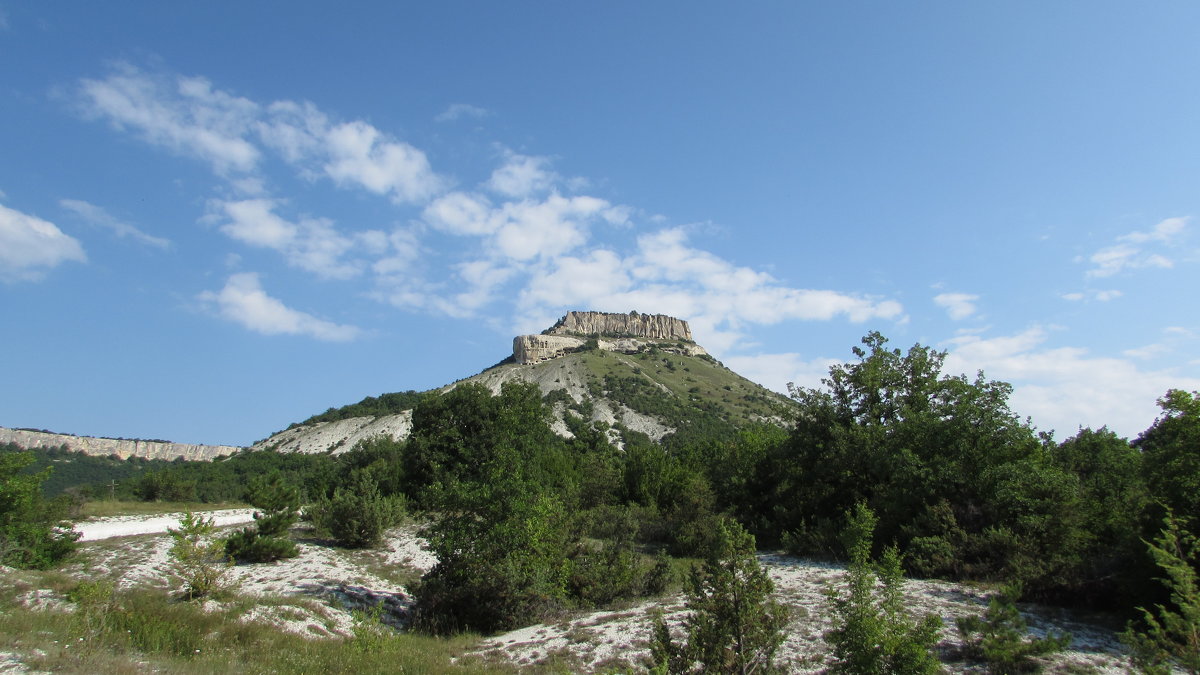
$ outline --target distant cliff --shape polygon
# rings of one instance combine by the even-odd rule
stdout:
[[[36,431],[30,431],[0,427],[0,444],[14,444],[28,449],[66,447],[70,450],[96,456],[116,455],[123,459],[134,457],[171,460],[178,458],[189,460],[208,460],[238,452],[242,448],[231,446],[215,446],[186,444],[157,441],[128,440],[77,436]]]
[[[588,340],[595,337],[595,349],[635,354],[655,344],[665,351],[697,356],[708,353],[692,340],[690,329],[686,321],[663,315],[648,315],[632,312],[628,314],[572,311],[565,315],[552,327],[540,335],[524,335],[515,337],[513,344],[513,360],[519,364],[534,364],[561,357],[569,353],[585,348]],[[673,343],[668,346],[662,342]]]
[[[642,338],[660,340],[681,340],[689,342],[693,341],[691,332],[687,322],[670,316],[641,314],[632,311],[628,314],[585,311],[570,311],[550,329],[549,333],[557,335],[570,335]]]

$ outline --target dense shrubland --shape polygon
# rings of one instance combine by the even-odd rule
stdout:
[[[1130,443],[1107,429],[1083,429],[1061,441],[1039,432],[1009,408],[1009,384],[941,373],[945,354],[919,345],[903,353],[872,332],[854,352],[856,361],[832,367],[822,389],[794,389],[794,412],[788,428],[764,424],[734,427],[702,408],[690,430],[661,445],[617,424],[623,449],[608,443],[608,426],[588,420],[587,406],[555,391],[544,397],[533,384],[509,384],[497,395],[469,382],[440,395],[403,395],[404,404],[415,402],[412,435],[404,442],[375,438],[340,456],[245,453],[210,463],[151,465],[119,482],[118,493],[146,498],[243,499],[253,477],[269,475],[309,506],[307,516],[345,546],[369,546],[406,511],[418,514],[439,562],[416,587],[415,626],[435,634],[506,629],[581,608],[659,592],[677,582],[669,556],[710,560],[709,577],[746,553],[730,545],[730,532],[746,532],[761,547],[820,557],[851,558],[852,571],[893,580],[901,567],[910,575],[995,582],[1022,589],[1020,599],[1113,610],[1135,619],[1129,639],[1151,665],[1194,652],[1171,650],[1197,619],[1186,614],[1197,606],[1195,537],[1200,533],[1200,395],[1172,389],[1160,401],[1160,419]],[[593,387],[614,392],[637,410],[682,416],[678,401],[657,399],[635,379],[612,376]],[[1027,654],[1020,644],[995,647],[986,636],[1003,632],[1006,606],[1001,603],[990,616],[963,627],[979,637],[978,653],[1001,661]],[[911,643],[924,644],[929,628],[893,615],[902,637],[895,659],[912,659],[914,672],[926,669]],[[692,647],[663,645],[664,669],[693,668]],[[575,411],[566,420],[575,438],[563,439],[550,430],[550,409],[555,402]],[[847,517],[870,512],[872,526],[847,548]],[[854,601],[887,614],[893,600],[865,595]],[[1176,581],[1174,587],[1153,581],[1165,571]],[[852,646],[854,631],[839,633]],[[1160,533],[1168,516],[1169,541]],[[93,497],[111,488],[93,486]],[[1018,599],[1011,591],[997,602]]]

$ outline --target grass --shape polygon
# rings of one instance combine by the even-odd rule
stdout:
[[[207,511],[242,508],[251,508],[248,504],[233,502],[219,503],[171,502],[114,501],[103,500],[87,502],[82,506],[81,517],[105,517],[135,515],[156,515],[188,511]]]
[[[172,599],[162,592],[147,590],[113,592],[111,582],[66,582],[61,576],[23,572],[0,598],[0,641],[30,668],[42,671],[73,673],[285,673],[513,672],[512,668],[475,659],[454,660],[478,642],[476,635],[444,639],[397,633],[361,617],[351,638],[315,639],[281,631],[271,626],[242,620],[247,610],[260,602],[243,599],[226,605],[204,607]],[[73,611],[34,610],[22,606],[16,599],[34,587],[52,586],[57,594],[69,598]],[[290,601],[260,603],[278,606]]]

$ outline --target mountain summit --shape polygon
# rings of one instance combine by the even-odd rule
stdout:
[[[403,440],[411,429],[411,409],[421,397],[443,392],[466,383],[478,383],[497,393],[506,382],[533,382],[553,405],[555,432],[570,438],[585,425],[604,431],[610,441],[620,446],[630,434],[642,434],[658,442],[722,438],[751,423],[785,419],[790,400],[732,372],[694,342],[688,322],[661,314],[571,311],[541,334],[514,337],[512,356],[479,374],[424,394],[411,392],[370,397],[356,404],[326,411],[254,445],[254,449],[305,452],[345,452],[360,441],[380,434]]]

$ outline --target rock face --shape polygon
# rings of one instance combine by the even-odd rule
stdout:
[[[26,448],[52,448],[65,446],[70,450],[96,456],[116,455],[123,459],[134,457],[171,460],[178,458],[189,460],[208,460],[238,452],[242,448],[231,446],[216,446],[185,444],[156,441],[128,440],[77,436],[4,428],[0,426],[0,443],[11,443]]]
[[[404,411],[397,414],[378,417],[358,417],[294,427],[276,434],[252,446],[252,450],[274,450],[279,452],[320,453],[332,450],[335,455],[350,451],[360,441],[379,436],[386,436],[396,440],[403,440],[409,435],[412,425],[412,411]]]
[[[640,314],[633,312],[627,314],[584,311],[570,311],[549,332],[555,335],[570,335],[643,338],[658,340],[681,340],[689,342],[693,341],[688,322],[668,316]]]

